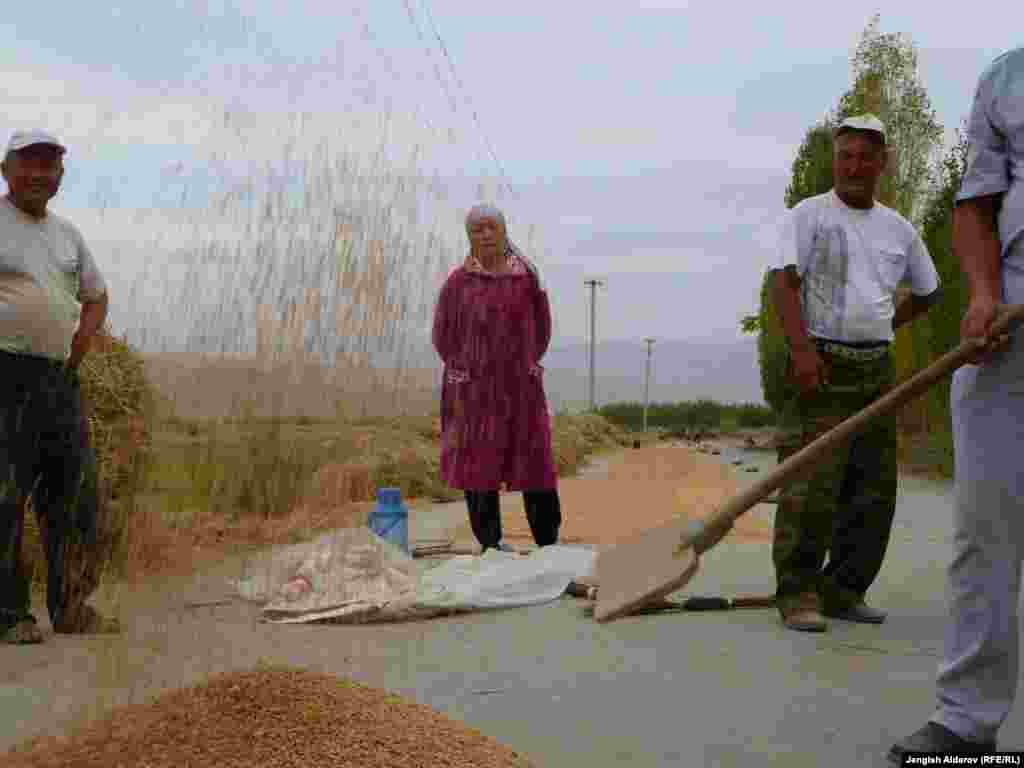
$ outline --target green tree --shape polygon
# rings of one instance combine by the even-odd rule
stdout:
[[[868,23],[851,61],[855,84],[840,99],[836,116],[837,122],[851,115],[867,112],[875,113],[886,125],[888,142],[891,148],[890,168],[881,181],[878,197],[881,202],[894,208],[911,221],[918,221],[922,205],[931,187],[932,171],[941,149],[943,131],[926,91],[918,76],[916,47],[900,33],[883,34],[880,30],[880,16],[876,14]]]
[[[929,313],[930,338],[927,352],[933,360],[942,356],[960,343],[960,324],[969,300],[968,287],[952,248],[953,208],[965,171],[968,146],[966,135],[961,129],[955,142],[937,168],[935,189],[924,207],[921,223],[921,236],[935,263],[943,288],[943,301]],[[941,433],[948,433],[950,422],[949,398],[951,381],[947,378],[937,384],[928,396],[929,421]]]
[[[771,272],[766,272],[762,279],[758,320],[759,326],[757,348],[763,399],[775,410],[780,410],[785,396],[785,377],[787,362],[787,350],[785,337],[780,318],[772,300],[771,291]]]
[[[832,162],[834,122],[831,116],[826,116],[823,120],[808,130],[798,151],[792,167],[791,181],[786,190],[785,197],[785,207],[790,209],[806,198],[825,193],[833,187],[833,171]]]

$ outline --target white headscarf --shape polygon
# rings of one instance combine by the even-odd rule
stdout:
[[[466,216],[465,223],[467,233],[473,224],[479,221],[487,219],[497,221],[506,233],[506,249],[507,255],[516,257],[522,261],[535,278],[541,291],[546,292],[547,286],[540,269],[532,260],[528,259],[509,237],[505,217],[501,210],[492,204],[482,203],[472,207]]]

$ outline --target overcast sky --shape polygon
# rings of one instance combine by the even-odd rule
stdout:
[[[358,3],[330,0],[134,0],[119,7],[58,0],[43,12],[33,4],[7,4],[0,26],[0,133],[38,124],[59,132],[72,144],[65,190],[56,208],[79,222],[116,289],[160,257],[153,235],[181,233],[182,206],[204,206],[203,185],[243,179],[266,162],[279,162],[289,135],[370,157],[382,144],[394,167],[437,176],[451,191],[431,208],[456,250],[464,247],[459,218],[475,199],[473,178],[501,167],[512,192],[501,196],[513,239],[528,242],[549,276],[559,341],[583,339],[587,333],[586,278],[606,279],[598,304],[600,338],[694,338],[735,336],[739,318],[754,307],[761,272],[773,259],[772,227],[780,214],[790,166],[804,131],[850,86],[849,57],[875,7],[853,3],[776,2],[767,7],[737,2],[593,2],[522,0],[504,5],[454,0],[380,0]],[[1011,24],[995,23],[991,14],[945,13],[934,2],[887,2],[881,17],[882,31],[906,33],[920,51],[921,78],[942,123],[951,130],[965,119],[978,74],[994,56],[1020,43]],[[455,65],[456,81],[434,35],[431,16]]]

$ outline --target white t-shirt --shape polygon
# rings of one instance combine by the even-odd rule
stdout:
[[[801,279],[801,301],[805,325],[811,336],[841,342],[892,341],[895,335],[892,326],[895,309],[894,294],[900,282],[907,278],[913,295],[926,296],[939,288],[939,277],[928,251],[913,225],[893,209],[876,202],[872,208],[864,210],[849,207],[832,191],[805,199],[789,210],[782,224],[779,245],[780,267],[796,266]]]
[[[42,220],[36,220],[18,209],[4,196],[0,198],[0,350],[64,361],[69,354],[71,342],[79,324],[82,300],[97,300],[106,293],[106,284],[79,230],[68,221],[49,211]]]

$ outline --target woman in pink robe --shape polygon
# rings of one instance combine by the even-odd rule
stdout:
[[[552,451],[550,414],[543,386],[543,369],[540,363],[551,339],[551,307],[538,269],[508,240],[503,213],[490,206],[477,206],[470,211],[465,221],[471,249],[465,264],[454,270],[443,285],[434,315],[433,344],[444,364],[441,401],[441,477],[449,486],[464,490],[473,531],[483,550],[491,548],[507,549],[502,542],[498,488],[521,492],[533,537],[538,546],[555,544],[561,522],[556,469]]]

